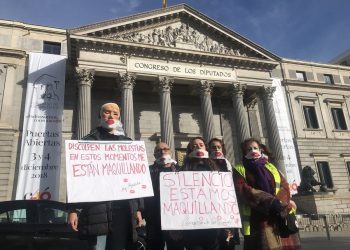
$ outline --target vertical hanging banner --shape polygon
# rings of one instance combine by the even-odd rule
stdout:
[[[29,53],[29,67],[23,126],[19,171],[16,199],[20,200],[25,199],[37,199],[58,200],[61,153],[61,137],[63,113],[65,76],[66,57],[57,55],[38,53]]]
[[[293,132],[290,126],[290,121],[287,108],[287,104],[285,100],[285,95],[283,87],[281,85],[281,80],[275,78],[272,82],[272,86],[277,88],[276,89],[273,101],[275,114],[276,116],[278,129],[282,147],[283,155],[286,171],[286,178],[290,186],[291,193],[293,194],[297,193],[297,187],[300,183],[300,175],[299,170],[295,148],[293,138]]]

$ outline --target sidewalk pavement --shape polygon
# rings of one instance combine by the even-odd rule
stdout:
[[[330,240],[327,239],[327,236],[326,232],[300,232],[301,241],[302,247],[302,249],[307,250],[315,249],[320,250],[330,250],[328,249],[337,250],[341,250],[350,249],[350,231],[345,231],[337,232],[331,231],[330,234]]]
[[[350,231],[344,231],[338,232],[330,231],[330,240],[327,239],[327,235],[325,231],[323,232],[300,232],[302,250],[350,250]],[[243,240],[241,237],[241,244],[236,246],[235,250],[243,250]]]

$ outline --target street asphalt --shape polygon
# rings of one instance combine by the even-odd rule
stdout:
[[[324,250],[345,250],[345,249],[349,250],[350,248],[350,231],[345,231],[337,232],[331,231],[330,234],[330,240],[328,240],[326,232],[301,232],[300,235],[301,239],[302,249],[311,250],[311,249]]]
[[[302,249],[305,250],[350,250],[350,231],[344,231],[338,232],[330,231],[330,240],[328,240],[326,232],[300,232],[301,241]],[[241,245],[236,246],[235,250],[243,250],[243,242],[241,239]]]

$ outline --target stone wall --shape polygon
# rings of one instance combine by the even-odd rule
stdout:
[[[300,214],[349,214],[350,208],[350,197],[343,195],[338,195],[331,192],[327,193],[317,192],[312,194],[306,195],[297,195],[293,196],[293,200],[297,205],[297,213]]]
[[[12,190],[13,182],[13,176],[15,161],[13,161],[13,154],[15,138],[13,132],[0,131],[0,200],[4,200],[11,199],[11,194],[10,190]]]

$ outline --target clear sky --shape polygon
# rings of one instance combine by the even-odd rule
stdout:
[[[168,0],[168,6],[184,3],[197,10],[280,57],[319,62],[327,62],[342,52],[350,48],[350,0]],[[163,0],[0,0],[0,19],[15,20],[28,23],[59,28],[73,28],[98,22],[161,8]]]

